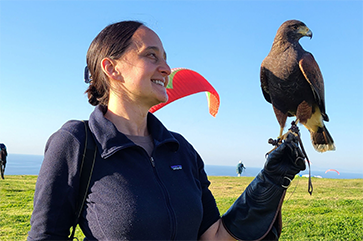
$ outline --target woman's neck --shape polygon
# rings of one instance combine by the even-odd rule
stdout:
[[[133,102],[128,102],[120,100],[110,99],[107,111],[104,116],[114,124],[119,131],[127,135],[140,136],[148,136],[149,134],[147,127],[147,116],[148,112],[147,108],[142,108],[142,106],[137,105]]]

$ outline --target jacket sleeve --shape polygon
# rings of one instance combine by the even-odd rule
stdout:
[[[58,131],[50,137],[46,145],[44,159],[39,174],[36,185],[34,197],[34,207],[31,219],[31,229],[28,234],[28,240],[64,240],[68,238],[70,229],[75,218],[75,206],[79,185],[79,166],[83,155],[84,143],[79,140],[84,140],[84,131],[82,131],[83,122],[74,123],[67,123]]]
[[[210,182],[207,177],[207,175],[204,168],[204,164],[199,154],[197,154],[197,158],[199,173],[199,180],[201,184],[202,192],[203,217],[203,219],[201,225],[199,229],[198,238],[213,224],[220,218],[220,214],[214,197],[211,192],[209,188],[210,184]]]

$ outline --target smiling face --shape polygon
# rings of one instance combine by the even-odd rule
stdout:
[[[166,102],[168,98],[166,91],[166,87],[168,83],[168,75],[172,72],[166,61],[166,54],[160,39],[154,32],[145,26],[141,26],[133,35],[131,44],[121,58],[115,61],[115,69],[116,73],[119,73],[118,80],[115,84],[115,92],[128,101],[136,102],[140,105],[144,105],[149,108],[162,102]]]

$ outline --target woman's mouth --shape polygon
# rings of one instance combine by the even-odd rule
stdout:
[[[155,79],[152,79],[151,81],[156,84],[159,85],[163,86],[164,88],[164,81]]]

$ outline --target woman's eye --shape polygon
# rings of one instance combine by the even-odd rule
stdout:
[[[155,53],[151,53],[147,55],[149,56],[149,57],[153,59],[157,60],[157,57]]]

